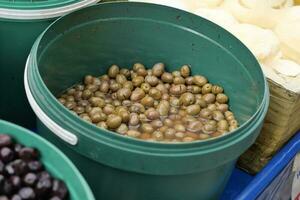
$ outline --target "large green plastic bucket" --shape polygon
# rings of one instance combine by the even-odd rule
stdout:
[[[35,116],[30,107],[26,99],[23,82],[24,66],[28,55],[32,46],[38,35],[42,33],[56,18],[74,10],[93,4],[100,0],[34,0],[0,0],[0,72],[1,76],[0,83],[0,89],[1,93],[0,98],[0,119],[3,119],[14,122],[32,129],[35,124]]]
[[[39,119],[38,132],[65,152],[81,171],[90,184],[97,199],[140,200],[183,200],[218,199],[224,188],[237,159],[255,140],[261,128],[268,107],[269,97],[267,84],[259,65],[253,55],[240,41],[220,27],[198,16],[176,9],[152,4],[125,2],[121,3],[107,3],[89,7],[60,18],[48,28],[34,44],[25,69],[25,87],[28,99]],[[192,65],[192,73],[206,75],[211,82],[224,86],[226,92],[230,97],[230,106],[241,125],[237,130],[230,134],[210,140],[179,144],[154,143],[130,138],[101,129],[82,120],[67,110],[54,97],[68,87],[80,81],[85,74],[99,75],[105,73],[108,67],[113,63],[123,67],[131,65],[138,61],[150,66],[159,61],[166,63],[167,70],[173,70],[184,64]]]
[[[40,152],[41,156],[41,160],[49,173],[55,177],[60,179],[64,181],[68,188],[70,196],[70,200],[93,200],[95,199],[87,183],[78,170],[70,160],[56,147],[41,137],[21,127],[11,123],[4,121],[0,120],[0,133],[10,135],[15,141],[24,145],[36,148]]]

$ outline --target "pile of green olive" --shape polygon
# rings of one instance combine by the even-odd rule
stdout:
[[[198,75],[191,76],[191,68],[187,65],[182,66],[179,71],[167,72],[163,63],[157,63],[150,69],[146,69],[144,65],[140,63],[135,63],[131,70],[124,68],[120,69],[117,65],[112,65],[106,74],[99,77],[94,77],[90,75],[85,76],[83,82],[65,91],[58,99],[64,106],[83,119],[100,127],[114,131],[122,135],[149,141],[172,142],[189,142],[197,140],[203,140],[225,134],[237,128],[238,124],[233,113],[229,111],[228,98],[223,92],[223,87],[211,84],[204,76]]]

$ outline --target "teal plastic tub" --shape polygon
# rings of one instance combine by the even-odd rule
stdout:
[[[17,125],[4,121],[0,120],[0,133],[9,135],[17,142],[26,146],[37,148],[41,155],[41,160],[44,165],[49,173],[53,176],[65,182],[68,188],[70,196],[70,200],[95,200],[90,188],[78,170],[70,160],[56,147],[41,137],[36,134],[25,129]]]
[[[38,118],[38,132],[65,152],[80,170],[89,183],[97,199],[140,200],[208,200],[219,199],[238,157],[254,142],[260,131],[268,107],[269,99],[268,86],[259,65],[253,55],[240,41],[220,27],[198,16],[173,8],[151,4],[127,2],[121,3],[107,3],[89,7],[63,17],[56,21],[38,38],[33,47],[26,66],[24,80],[27,97]],[[101,129],[82,120],[63,107],[55,97],[68,87],[82,80],[85,74],[99,75],[105,73],[109,65],[129,66],[136,62],[141,62],[150,66],[159,61],[166,63],[167,69],[171,71],[184,64],[190,64],[193,74],[204,74],[213,83],[222,85],[230,98],[230,106],[242,126],[230,134],[209,140],[178,144],[155,143],[133,139]]]
[[[32,46],[37,37],[57,18],[67,13],[98,2],[99,0],[25,0],[0,0],[0,72],[1,76],[0,83],[0,90],[2,94],[0,98],[0,119],[4,119],[32,129],[35,124],[35,116],[30,107],[26,98],[23,82],[24,67],[29,53]]]

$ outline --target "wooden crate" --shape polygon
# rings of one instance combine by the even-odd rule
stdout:
[[[238,166],[252,174],[259,172],[268,162],[273,156],[300,128],[300,94],[290,91],[280,85],[269,79],[268,80],[270,91],[270,104],[268,112],[261,132],[256,141],[240,158],[238,162]]]

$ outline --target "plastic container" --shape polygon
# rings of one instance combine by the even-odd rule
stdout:
[[[142,200],[181,200],[218,199],[222,192],[238,158],[255,140],[261,128],[267,109],[269,100],[267,84],[259,65],[248,49],[238,40],[223,29],[210,22],[195,15],[173,8],[151,4],[129,2],[101,4],[77,11],[61,18],[48,28],[35,43],[28,59],[24,77],[26,93],[32,107],[39,119],[38,132],[65,152],[81,171],[91,186],[97,199]],[[212,82],[224,86],[226,92],[230,97],[230,106],[242,126],[232,133],[215,139],[181,144],[173,144],[155,143],[128,138],[97,127],[82,120],[67,110],[54,97],[68,87],[80,81],[85,74],[99,75],[105,73],[108,66],[114,63],[125,67],[139,61],[149,66],[159,61],[166,63],[167,70],[174,70],[184,64],[190,64],[194,74],[203,74]]]
[[[64,181],[68,188],[70,196],[70,200],[93,200],[95,199],[87,183],[78,170],[70,160],[58,149],[47,141],[41,137],[21,127],[11,123],[4,121],[0,120],[0,133],[4,133],[12,136],[15,141],[24,145],[36,148],[40,152],[41,156],[41,160],[47,170],[51,175]]]
[[[249,200],[258,199],[256,200],[265,199],[291,199],[293,179],[296,173],[293,169],[294,164],[296,156],[300,151],[300,132],[298,132],[281,150],[277,153],[263,169],[261,172],[254,176],[247,173],[238,169],[235,169],[225,190],[222,196],[221,200]]]
[[[56,18],[74,10],[93,4],[99,1],[99,0],[25,0],[0,0],[0,74],[2,75],[0,81],[0,90],[2,94],[0,100],[0,119],[11,121],[28,128],[33,128],[35,124],[35,116],[30,107],[27,101],[24,88],[23,81],[24,67],[31,48],[38,35],[42,33]]]

